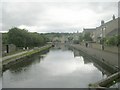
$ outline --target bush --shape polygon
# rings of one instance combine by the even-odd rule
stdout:
[[[85,33],[84,37],[82,38],[86,41],[92,41],[92,39],[90,35],[90,33]]]
[[[74,40],[73,43],[75,44],[79,44],[79,40]]]
[[[116,36],[113,36],[105,39],[105,44],[111,46],[116,46],[120,45],[120,35]]]

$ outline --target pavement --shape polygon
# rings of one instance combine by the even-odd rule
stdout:
[[[97,49],[89,47],[86,47],[82,45],[76,44],[72,44],[74,45],[70,45],[72,46],[79,50],[81,50],[85,52],[90,55],[94,56],[95,58],[99,58],[98,59],[103,61],[110,65],[115,66],[113,67],[118,67],[118,54],[117,53],[109,52],[102,50]]]
[[[11,58],[18,56],[19,56],[28,52],[30,52],[34,50],[35,50],[35,48],[33,49],[27,50],[14,54],[3,57],[2,56],[2,61],[4,61]],[[39,48],[38,46],[36,49],[41,49],[47,46],[48,46],[50,45],[46,45]],[[1,62],[0,61],[0,63],[1,63]]]
[[[29,52],[34,50],[32,49],[30,50],[23,51],[15,54],[14,54],[3,57],[2,60],[3,61],[13,57],[21,55],[29,51]]]
[[[3,57],[2,60],[3,61],[10,58],[20,55],[21,55],[27,52],[28,51],[24,51],[11,55]]]

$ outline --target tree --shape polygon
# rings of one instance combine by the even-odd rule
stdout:
[[[68,40],[69,42],[73,40],[73,37],[68,37]]]
[[[46,37],[44,37],[38,33],[31,33],[24,29],[20,29],[15,27],[16,28],[11,28],[8,33],[8,42],[14,44],[18,47],[33,47],[40,46],[44,45],[47,41],[46,42]]]
[[[82,42],[83,40],[83,36],[81,34],[79,37],[79,41]]]
[[[75,44],[79,44],[79,40],[74,40],[73,43]]]
[[[120,35],[115,36],[107,37],[105,40],[105,44],[108,45],[112,46],[116,46],[120,45]]]
[[[8,42],[14,44],[19,47],[25,47],[27,42],[27,38],[25,37],[28,37],[28,31],[23,29],[22,30],[18,28],[14,27],[16,28],[11,28],[8,33]]]
[[[92,38],[90,37],[90,33],[85,33],[84,37],[82,38],[86,41],[92,41]]]
[[[8,34],[6,33],[2,33],[2,44],[8,44]]]

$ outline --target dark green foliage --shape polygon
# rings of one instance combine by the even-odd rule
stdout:
[[[10,43],[14,44],[18,47],[30,47],[41,46],[45,44],[47,40],[46,39],[46,38],[41,35],[37,33],[31,33],[24,29],[20,29],[15,27],[15,28],[10,29],[8,33],[8,43]]]
[[[100,40],[100,44],[104,44],[105,43],[107,39],[105,38],[104,38]]]
[[[14,44],[19,47],[25,47],[27,44],[28,31],[23,29],[24,30],[22,30],[18,28],[13,28],[9,30],[8,35],[8,43],[10,43]]]
[[[106,45],[115,46],[119,46],[120,44],[120,35],[116,35],[118,36],[113,36],[105,38],[105,41],[104,41]]]
[[[68,37],[68,40],[69,42],[73,40],[73,37]]]
[[[81,34],[79,37],[79,41],[82,42],[83,40],[83,36]]]
[[[79,44],[79,40],[74,40],[73,43],[75,44]]]
[[[2,44],[8,44],[8,37],[7,33],[2,33]]]
[[[118,42],[117,45],[120,45],[120,35],[118,35],[117,38],[118,41],[116,42]]]
[[[82,38],[86,41],[92,41],[92,39],[90,35],[90,33],[85,33],[84,37]]]

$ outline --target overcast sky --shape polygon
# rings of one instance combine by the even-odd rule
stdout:
[[[13,0],[11,3],[11,0],[4,0],[7,2],[2,2],[2,25],[0,22],[0,27],[4,27],[2,29],[2,31],[8,31],[10,28],[15,27],[24,28],[29,30],[27,31],[34,32],[44,33],[49,32],[74,32],[78,31],[81,32],[83,28],[92,28],[100,26],[100,22],[101,20],[105,20],[105,22],[110,21],[112,18],[113,13],[117,18],[118,10],[118,3],[116,2],[76,2],[78,1],[72,2],[62,2],[64,1],[56,2],[55,1],[49,2],[27,2],[29,1],[23,2],[16,2]]]

